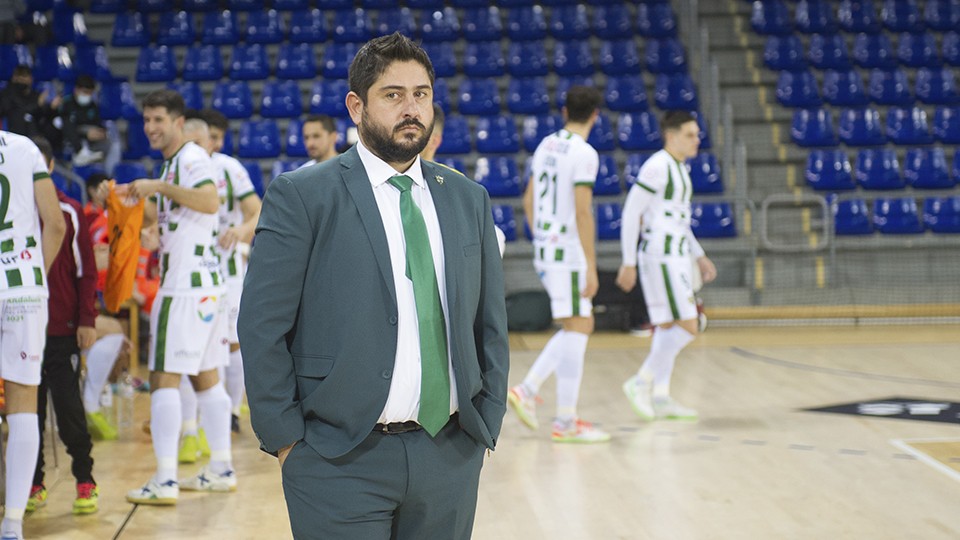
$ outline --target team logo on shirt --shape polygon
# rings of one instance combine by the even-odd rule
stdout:
[[[198,304],[198,316],[200,320],[206,323],[209,323],[213,321],[217,307],[216,297],[212,296],[207,296],[201,298]]]

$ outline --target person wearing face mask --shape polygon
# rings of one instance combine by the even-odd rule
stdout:
[[[65,98],[61,112],[65,140],[72,147],[74,154],[74,165],[82,166],[101,161],[110,149],[110,142],[107,131],[100,116],[99,109],[93,98],[96,88],[96,84],[93,78],[87,75],[80,75],[76,81],[73,94]]]
[[[30,137],[43,136],[52,143],[56,153],[61,137],[60,132],[53,126],[52,121],[60,104],[60,97],[55,97],[49,102],[47,92],[39,92],[33,89],[33,77],[30,67],[26,65],[19,65],[14,70],[11,78],[7,87],[0,91],[0,120],[6,120],[7,131]]]

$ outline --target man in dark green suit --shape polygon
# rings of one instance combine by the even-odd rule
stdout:
[[[350,65],[347,107],[358,128],[360,142],[341,156],[276,178],[266,193],[243,294],[239,324],[252,422],[262,449],[279,456],[290,521],[296,538],[351,539],[466,539],[471,534],[484,449],[494,449],[504,415],[509,360],[502,269],[488,196],[482,187],[457,172],[417,157],[432,133],[434,73],[429,59],[420,47],[398,33],[367,42]]]

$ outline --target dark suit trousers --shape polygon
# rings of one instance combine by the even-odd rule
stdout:
[[[423,430],[391,435],[373,432],[357,447],[342,457],[331,459],[323,458],[302,440],[288,454],[282,469],[283,486],[294,538],[298,540],[465,540],[471,537],[476,506],[480,470],[482,465],[484,448],[462,430],[456,422],[452,420],[433,439]]]

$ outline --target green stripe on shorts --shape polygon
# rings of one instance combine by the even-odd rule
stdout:
[[[666,289],[672,315],[675,320],[680,320],[680,315],[676,302],[669,275],[667,265],[662,263],[661,266],[664,282]]]
[[[580,305],[579,272],[571,272],[572,300],[572,304],[573,316],[580,316]]]
[[[167,335],[167,328],[172,297],[163,297],[158,319],[155,353],[155,359],[153,371],[161,372],[164,371],[165,355],[165,343]]]
[[[6,271],[6,280],[9,287],[13,287],[22,286],[22,278],[21,273],[19,269],[12,269]]]

